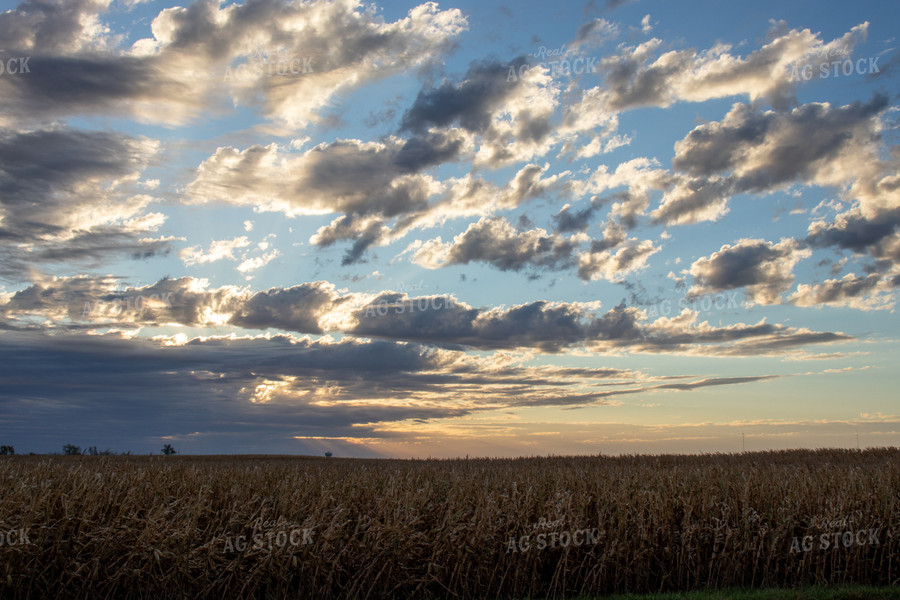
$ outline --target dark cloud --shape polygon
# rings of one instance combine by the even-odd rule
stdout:
[[[608,32],[611,26],[609,22],[604,19],[594,19],[585,23],[578,28],[573,44],[576,46],[589,41],[597,34],[603,34]]]
[[[581,231],[585,231],[589,228],[591,220],[594,214],[603,204],[603,200],[593,199],[588,206],[574,212],[569,204],[565,205],[553,218],[555,225],[556,233],[564,233]]]
[[[812,181],[819,169],[838,158],[842,152],[853,146],[856,137],[874,134],[874,118],[888,107],[888,97],[876,94],[869,102],[858,102],[835,109],[823,104],[806,104],[786,113],[770,111],[761,113],[744,104],[737,104],[721,123],[710,123],[697,128],[676,144],[676,153],[672,163],[673,167],[695,177],[735,171],[736,192],[764,192],[793,180]]]
[[[365,344],[349,341],[333,345],[278,337],[270,339],[211,339],[167,347],[149,340],[121,339],[110,336],[75,336],[59,339],[4,336],[0,351],[4,363],[0,370],[5,383],[0,404],[7,435],[25,438],[34,446],[37,433],[45,451],[56,450],[64,443],[99,443],[98,437],[122,449],[158,449],[163,436],[208,432],[216,435],[245,434],[241,451],[263,447],[292,448],[286,441],[297,435],[382,436],[372,431],[372,423],[420,418],[427,419],[464,415],[468,410],[449,406],[416,407],[388,401],[392,397],[430,392],[465,379],[465,375],[430,381],[427,372],[440,363],[435,354],[420,347],[378,341]],[[329,407],[318,404],[316,390],[328,390]],[[383,398],[379,406],[355,404],[354,399]],[[257,443],[248,443],[247,437],[258,437]]]
[[[884,95],[875,95],[871,100],[835,108],[825,104],[807,104],[787,112],[759,111],[745,104],[736,104],[722,121],[701,125],[676,144],[673,168],[683,173],[652,215],[655,223],[676,224],[716,219],[727,211],[726,205],[731,196],[742,193],[768,193],[794,182],[826,186],[848,185],[854,177],[868,177],[879,156],[872,143],[878,140],[878,119],[889,103]]]
[[[875,68],[871,68],[865,77],[871,80],[882,80],[885,78],[894,77],[900,70],[900,52],[895,51],[891,56],[880,56],[875,59]],[[886,60],[878,62],[877,58],[882,58]]]
[[[793,283],[794,278],[792,270],[797,261],[810,255],[808,250],[803,250],[795,240],[785,240],[776,244],[756,239],[743,239],[732,245],[724,245],[721,249],[710,256],[699,259],[691,265],[690,272],[694,279],[694,286],[688,291],[691,297],[733,289],[745,288],[748,299],[761,304],[779,303],[783,292],[787,291]]]
[[[325,2],[279,2],[256,0],[226,6],[201,0],[159,12],[152,25],[153,38],[139,40],[125,50],[101,20],[110,5],[109,1],[69,0],[25,3],[0,15],[0,47],[31,56],[28,76],[0,78],[0,96],[4,101],[4,112],[21,120],[47,120],[79,113],[129,115],[143,121],[182,124],[213,110],[227,110],[230,100],[260,109],[267,117],[291,128],[301,128],[322,119],[320,112],[336,94],[389,75],[427,65],[452,47],[452,39],[468,25],[459,10],[440,11],[432,3],[413,8],[405,19],[390,24],[357,4]],[[303,69],[302,76],[268,76],[268,61],[296,61]],[[232,73],[244,66],[237,77]]]
[[[122,255],[141,258],[169,252],[168,240],[147,238],[157,225],[140,221],[146,206],[151,199],[129,185],[119,183],[138,174],[148,165],[157,151],[157,141],[108,132],[82,131],[66,127],[51,127],[21,132],[0,129],[0,263],[0,276],[16,281],[31,270],[47,263],[65,263],[94,266]]]
[[[535,348],[547,352],[558,352],[567,347],[578,346],[601,335],[621,333],[615,319],[608,316],[598,318],[574,304],[539,301],[504,309],[476,309],[463,305],[449,297],[427,297],[409,298],[404,295],[392,293],[381,295],[364,307],[356,311],[358,325],[349,332],[358,335],[407,339],[435,344],[456,345],[485,349]]]
[[[6,435],[40,451],[58,450],[64,443],[95,444],[139,451],[157,450],[167,437],[180,440],[179,450],[220,451],[231,440],[230,452],[250,452],[261,447],[286,452],[303,452],[304,445],[293,438],[321,436],[388,440],[396,436],[380,426],[394,422],[451,418],[505,406],[566,404],[566,397],[601,399],[602,394],[584,392],[585,386],[597,380],[637,375],[615,369],[577,370],[512,366],[468,359],[461,353],[396,342],[343,340],[339,342],[298,340],[283,336],[267,338],[203,338],[181,344],[112,335],[69,335],[58,338],[18,333],[5,335],[0,343],[0,413]]]
[[[50,0],[39,2],[22,2],[16,8],[7,10],[0,14],[0,39],[4,48],[29,49],[42,49],[46,52],[69,52],[81,49],[84,42],[84,28],[91,15],[95,15],[104,10],[109,4],[108,0]]]
[[[720,344],[760,342],[751,352],[764,354],[767,342],[793,346],[850,339],[842,334],[806,332],[771,324],[699,327],[684,314],[662,326],[647,321],[640,310],[622,304],[600,314],[594,304],[537,301],[506,308],[473,308],[448,295],[411,296],[401,292],[386,291],[376,295],[338,292],[331,283],[320,281],[254,292],[232,286],[207,289],[204,283],[189,277],[161,280],[151,286],[122,286],[117,278],[80,276],[69,278],[50,278],[13,294],[7,302],[0,305],[0,314],[8,329],[26,329],[36,315],[45,318],[45,331],[82,330],[86,325],[114,327],[159,327],[175,323],[190,327],[231,327],[309,334],[338,333],[351,336],[413,342],[456,349],[508,350],[526,348],[553,353],[569,348],[588,347],[598,352],[629,348],[642,352],[710,350]]]
[[[848,306],[860,309],[885,309],[893,307],[894,301],[888,296],[882,295],[897,287],[898,277],[885,277],[878,273],[874,273],[864,276],[857,276],[851,273],[840,279],[830,279],[820,284],[809,285],[803,284],[799,285],[797,290],[787,301],[798,306]]]
[[[503,218],[485,218],[471,225],[448,246],[431,242],[419,249],[415,256],[420,263],[429,266],[463,265],[472,262],[483,262],[503,271],[520,271],[527,268],[539,268],[560,269],[573,266],[573,250],[579,245],[575,241],[537,229],[517,233],[515,228]]]
[[[384,220],[379,218],[363,218],[345,215],[337,218],[330,224],[319,229],[312,241],[317,245],[323,247],[327,247],[344,240],[352,240],[352,244],[342,258],[341,265],[345,266],[363,262],[366,251],[389,236],[391,230],[386,225]]]
[[[460,153],[463,143],[461,138],[438,132],[434,132],[425,135],[412,137],[405,142],[395,156],[395,162],[404,172],[418,172],[424,169],[454,160]]]
[[[46,220],[60,212],[63,206],[71,206],[72,196],[81,182],[112,179],[123,176],[144,166],[147,162],[151,150],[145,140],[114,133],[78,130],[67,128],[52,128],[23,132],[0,130],[0,193],[5,219],[11,220],[8,225],[4,219],[4,226],[20,226],[29,221]],[[70,196],[58,197],[64,192],[70,192]]]
[[[713,378],[687,383],[677,383],[665,384],[654,386],[654,389],[672,389],[684,391],[713,386],[741,384],[775,379],[779,376],[768,375],[768,376],[730,377]]]
[[[869,217],[865,216],[859,211],[851,211],[841,214],[831,223],[817,222],[810,226],[806,241],[814,247],[821,248],[833,246],[858,252],[864,252],[872,248],[893,234],[900,226],[900,208],[894,208]]]
[[[624,109],[650,105],[657,106],[666,106],[670,101],[672,79],[688,70],[692,65],[694,53],[690,51],[679,51],[673,53],[665,63],[659,62],[647,67],[642,66],[642,57],[637,55],[627,59],[623,58],[609,67],[603,84],[609,88],[608,104],[611,110],[619,111]]]
[[[598,0],[589,0],[585,6],[584,13],[597,12],[610,12],[620,7],[638,1],[636,0],[602,0],[602,6],[598,7]]]
[[[0,86],[0,94],[9,104],[9,111],[24,119],[51,118],[57,115],[120,113],[131,103],[155,103],[164,104],[194,97],[190,83],[170,80],[162,74],[163,68],[156,59],[143,57],[114,57],[107,55],[71,56],[46,56],[36,55],[29,58],[30,73],[17,77],[6,77]]]
[[[329,309],[339,300],[334,288],[324,282],[313,282],[287,288],[275,288],[254,294],[235,311],[229,322],[240,327],[265,329],[277,324],[278,328],[286,330],[307,333],[323,333],[319,324],[319,318],[324,309]]]
[[[520,78],[508,82],[508,74],[511,67],[517,70],[527,61],[524,57],[520,57],[509,63],[485,62],[472,64],[460,83],[455,85],[448,81],[438,87],[420,91],[411,108],[407,110],[403,117],[401,126],[404,131],[423,132],[432,126],[447,127],[455,123],[473,133],[482,133],[490,126],[493,111],[520,85]]]

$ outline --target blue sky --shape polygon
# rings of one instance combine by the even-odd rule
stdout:
[[[738,451],[777,448],[856,445],[898,445],[896,292],[900,283],[897,8],[885,2],[793,3],[650,2],[524,3],[192,2],[75,0],[20,4],[0,14],[0,259],[0,436],[21,451],[56,451],[65,443],[149,453],[169,442],[184,453],[287,453],[356,456],[431,456]]]

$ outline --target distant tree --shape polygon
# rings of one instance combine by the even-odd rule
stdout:
[[[176,451],[171,444],[165,444],[163,448],[162,449],[162,453],[165,455],[173,455],[177,453]]]
[[[81,454],[81,448],[78,446],[70,444],[63,445],[63,455],[77,455]]]
[[[332,452],[328,451],[325,452],[325,457],[328,458],[332,457]]]
[[[0,447],[0,455],[13,455],[15,454],[14,447],[12,446],[3,445],[1,446]]]
[[[115,454],[109,449],[107,449],[99,452],[96,446],[90,446],[87,450],[87,454],[91,456],[106,456]]]

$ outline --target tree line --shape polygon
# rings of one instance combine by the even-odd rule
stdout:
[[[62,454],[71,456],[74,455],[105,456],[117,454],[109,449],[100,450],[95,446],[90,446],[84,449],[79,446],[71,444],[65,444],[62,448]],[[9,445],[0,445],[0,455],[15,455],[15,450],[13,446]],[[161,451],[162,455],[173,455],[178,453],[171,444],[165,444]],[[120,454],[125,455],[132,455],[131,450]]]

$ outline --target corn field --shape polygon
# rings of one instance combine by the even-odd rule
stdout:
[[[784,587],[845,583],[897,585],[900,575],[900,449],[875,449],[863,451],[825,450],[686,456],[571,457],[455,460],[374,460],[252,456],[164,457],[13,456],[0,458],[0,535],[0,598],[37,598],[534,598],[729,587]]]

